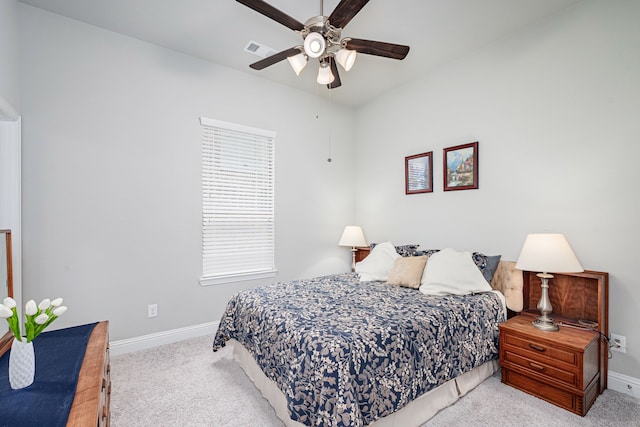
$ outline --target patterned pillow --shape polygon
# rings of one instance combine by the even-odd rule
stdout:
[[[424,256],[413,256],[411,257],[401,257],[396,259],[393,267],[389,273],[386,283],[391,285],[402,286],[417,289],[420,287],[421,280],[428,257]]]
[[[430,256],[440,251],[439,249],[430,249],[428,250],[422,250],[416,251],[415,255],[413,256],[422,256],[424,255],[429,257]]]
[[[473,252],[472,255],[474,262],[478,267],[487,281],[490,283],[497,269],[499,262],[501,258],[501,255],[493,256],[488,256],[478,252]]]
[[[416,256],[417,248],[421,245],[417,244],[407,244],[409,245],[405,245],[395,246],[395,249],[398,254],[404,257],[407,257]],[[370,246],[372,250],[377,244],[378,243],[371,243]]]

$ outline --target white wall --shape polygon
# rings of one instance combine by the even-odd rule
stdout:
[[[19,110],[18,81],[18,50],[17,4],[17,0],[0,0],[0,100],[11,105],[13,109]]]
[[[640,294],[637,269],[640,208],[637,165],[640,158],[640,25],[640,2],[633,0],[587,1],[433,72],[420,81],[385,96],[360,111],[357,120],[357,219],[372,242],[390,239],[396,243],[420,243],[423,248],[453,247],[503,255],[503,259],[516,260],[527,233],[545,231],[564,232],[585,269],[610,272],[609,331],[627,336],[628,354],[614,353],[609,369],[636,377],[640,371],[640,329],[636,328]],[[442,148],[475,141],[479,141],[479,190],[442,192]],[[404,156],[434,150],[434,194],[404,195]]]
[[[20,51],[22,68],[24,284],[24,299],[63,296],[70,310],[55,324],[60,327],[109,318],[112,341],[218,320],[231,294],[258,282],[201,287],[198,282],[201,271],[201,165],[199,116],[204,116],[276,131],[276,261],[280,280],[349,270],[350,253],[336,245],[344,225],[353,221],[353,187],[350,178],[353,167],[351,110],[335,107],[333,117],[327,113],[330,105],[309,95],[268,81],[20,4]],[[147,304],[159,304],[159,317],[147,319]],[[320,131],[331,122],[332,133]]]

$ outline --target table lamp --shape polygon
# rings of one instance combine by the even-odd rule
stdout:
[[[339,246],[346,246],[351,247],[352,255],[352,272],[355,271],[355,256],[357,251],[356,247],[362,247],[367,246],[367,242],[364,235],[362,228],[359,226],[346,226],[341,237],[339,242]]]
[[[536,275],[541,279],[541,297],[537,307],[541,314],[532,324],[537,328],[544,331],[557,331],[560,327],[551,319],[552,307],[548,292],[549,286],[548,281],[554,276],[548,272],[561,273],[575,273],[584,271],[563,234],[553,234],[542,233],[538,234],[528,234],[516,264],[517,269],[535,272],[540,272]]]

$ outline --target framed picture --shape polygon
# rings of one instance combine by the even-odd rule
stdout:
[[[475,189],[479,189],[478,180],[478,141],[472,143],[445,148],[443,152],[444,191]]]
[[[412,194],[433,192],[433,166],[432,157],[433,151],[405,157],[405,194]]]

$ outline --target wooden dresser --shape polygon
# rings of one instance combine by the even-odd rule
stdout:
[[[608,273],[586,271],[573,274],[555,274],[549,283],[549,295],[553,308],[552,318],[561,325],[558,332],[542,331],[532,326],[531,322],[540,314],[536,307],[541,294],[540,279],[530,272],[523,272],[523,285],[524,308],[522,313],[510,319],[500,326],[500,363],[502,367],[502,382],[517,388],[584,417],[599,394],[607,388],[608,364],[608,345],[604,337],[608,336]]]
[[[110,423],[110,398],[111,388],[108,325],[108,321],[103,321],[96,325],[90,337],[79,375],[78,384],[67,424],[68,427],[83,426],[91,426],[108,427]]]
[[[108,321],[98,322],[94,328],[89,339],[81,368],[79,374],[77,387],[67,423],[67,427],[89,427],[93,426],[106,427],[110,425],[110,392],[111,394]],[[13,336],[8,332],[0,341],[0,356],[9,350]]]

